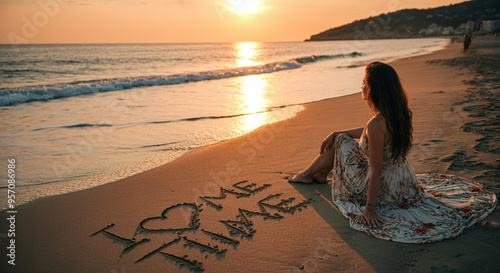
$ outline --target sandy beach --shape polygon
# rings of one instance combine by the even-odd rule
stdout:
[[[305,109],[294,118],[263,127],[247,135],[190,152],[174,162],[116,182],[78,192],[39,199],[17,208],[16,221],[15,266],[7,266],[7,256],[3,254],[1,264],[2,272],[190,272],[202,269],[206,272],[499,272],[500,214],[498,208],[483,221],[468,229],[457,238],[429,244],[416,245],[397,243],[376,239],[350,228],[348,222],[331,203],[330,184],[296,185],[287,183],[286,179],[306,166],[317,155],[322,139],[332,131],[364,126],[370,117],[370,110],[359,94],[305,104]],[[417,173],[438,173],[453,174],[482,183],[497,195],[500,191],[499,170],[498,104],[500,40],[478,38],[473,41],[470,54],[464,57],[461,43],[456,43],[432,54],[399,60],[391,63],[402,78],[409,95],[414,118],[414,146],[409,159]],[[4,252],[9,246],[9,241],[3,236],[0,245]],[[8,221],[1,220],[2,230],[8,230]],[[3,210],[0,219],[8,218]]]

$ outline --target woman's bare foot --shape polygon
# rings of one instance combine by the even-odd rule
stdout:
[[[299,172],[298,174],[293,177],[289,179],[288,178],[288,182],[292,183],[296,183],[311,184],[313,183],[313,179],[314,178],[305,176],[303,172]]]

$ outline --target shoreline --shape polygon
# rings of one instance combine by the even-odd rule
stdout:
[[[163,234],[138,232],[138,224],[150,217],[156,217],[166,208],[178,203],[191,202],[202,204],[204,209],[199,218],[202,228],[224,234],[229,233],[218,220],[234,219],[239,207],[255,211],[255,202],[271,194],[279,194],[287,198],[296,197],[295,204],[312,199],[303,209],[276,221],[253,216],[255,235],[251,238],[241,238],[238,247],[217,243],[227,249],[223,257],[180,246],[172,247],[172,253],[183,254],[203,262],[206,271],[233,272],[242,266],[251,271],[290,271],[299,269],[301,265],[310,271],[349,271],[353,272],[396,271],[428,272],[438,270],[479,271],[486,268],[498,268],[495,250],[498,243],[498,208],[478,227],[474,226],[455,239],[424,245],[408,245],[382,241],[350,229],[347,220],[329,205],[329,185],[289,185],[284,178],[304,167],[314,156],[322,139],[331,131],[364,125],[370,116],[368,107],[358,94],[341,97],[303,104],[305,108],[293,118],[264,126],[246,135],[191,151],[163,166],[114,182],[81,191],[36,200],[19,207],[18,226],[20,240],[17,246],[19,264],[14,271],[109,271],[113,270],[142,271],[187,270],[158,255],[136,263],[138,259],[171,240],[159,239]],[[410,98],[410,106],[414,113],[414,147],[409,158],[417,173],[427,172],[454,173],[472,180],[479,170],[470,169],[462,171],[449,170],[450,162],[441,161],[461,149],[467,154],[471,154],[469,143],[474,143],[477,136],[463,131],[459,126],[470,119],[459,105],[467,91],[461,80],[471,80],[472,76],[466,72],[450,67],[427,64],[426,60],[455,58],[460,55],[460,43],[430,54],[396,60],[391,63],[404,81]],[[233,183],[248,180],[259,185],[272,184],[247,198],[233,198],[229,193],[227,200],[219,200],[225,209],[217,210],[198,197],[219,195],[221,187],[235,190]],[[150,242],[122,255],[124,242],[105,234],[90,235],[111,223],[115,224],[108,232],[127,238],[151,238]],[[185,231],[182,235],[199,241],[216,243],[199,231]],[[491,189],[497,185],[492,182],[484,185]],[[168,233],[169,238],[176,239],[177,233]],[[468,258],[461,257],[466,253]]]
[[[103,172],[99,174],[95,173],[91,174],[84,178],[79,178],[72,180],[68,180],[72,182],[51,182],[34,185],[28,185],[24,186],[20,193],[21,195],[28,196],[27,198],[18,200],[18,202],[22,202],[21,206],[40,198],[44,198],[84,190],[119,181],[131,176],[139,174],[172,162],[183,156],[186,153],[179,156],[172,156],[173,160],[171,161],[164,161],[158,164],[150,164],[149,169],[144,168],[137,173],[131,172],[124,176],[122,175],[111,179],[107,179],[113,171],[109,172]],[[277,106],[269,108],[282,108],[298,106],[303,107],[304,104],[314,103],[346,96],[358,94],[359,91],[353,94],[348,94],[339,96],[304,102]],[[430,54],[447,46],[443,44],[438,48],[434,45],[431,53],[427,52],[427,49],[412,53],[418,56]],[[404,57],[392,58],[387,59],[388,62],[393,62],[403,58],[408,58],[408,56],[402,56]],[[103,176],[107,182],[96,182],[99,180],[99,176]],[[194,150],[212,145],[214,144],[208,144],[195,148]],[[83,185],[87,183],[91,185],[89,187],[83,186],[72,186],[75,185]],[[0,211],[6,211],[6,205],[3,205]],[[131,167],[127,168],[126,167],[122,170],[129,169],[136,169]],[[192,149],[185,152],[189,153],[193,151]],[[37,199],[32,199],[33,195]],[[0,201],[5,201],[4,204],[7,201],[2,199]],[[43,194],[39,194],[39,192],[43,192]],[[357,67],[362,66],[358,64]],[[226,141],[227,139],[221,141]]]
[[[88,189],[115,182],[126,178],[135,175],[145,172],[157,167],[167,164],[178,159],[180,153],[176,152],[178,154],[166,155],[166,157],[150,154],[142,154],[145,156],[157,159],[149,161],[146,167],[141,162],[137,162],[128,166],[122,165],[108,171],[102,169],[98,172],[89,173],[85,176],[77,176],[73,179],[63,179],[55,182],[51,180],[35,185],[25,185],[19,188],[19,198],[17,202],[22,205],[33,201],[39,198],[49,197]],[[352,95],[352,94],[326,98],[299,103],[288,104],[272,107],[268,109],[278,108],[279,112],[282,108],[293,107],[303,107],[302,105],[345,96]],[[441,45],[439,47],[435,45],[431,47],[434,52],[440,48],[445,47],[445,40],[436,42]],[[423,55],[428,54],[429,47],[410,54],[416,54]],[[68,164],[62,166],[62,173],[68,173],[71,169]],[[0,198],[3,204],[0,208],[2,210],[6,210],[6,199]],[[396,59],[392,58],[386,59],[386,62],[408,57],[407,55]],[[214,143],[207,143],[195,149],[206,147]],[[93,144],[93,140],[84,139],[83,142]],[[114,173],[121,173],[124,175],[114,175]],[[356,66],[358,70],[360,66],[359,62]],[[55,161],[51,167],[57,166]],[[103,129],[105,135],[107,129]],[[137,168],[135,166],[144,166]],[[191,148],[188,152],[192,152]]]

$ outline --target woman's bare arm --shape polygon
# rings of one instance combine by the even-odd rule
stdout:
[[[385,121],[382,116],[371,120],[367,126],[367,133],[369,145],[369,159],[370,167],[367,198],[366,207],[362,218],[365,224],[372,228],[380,228],[380,224],[381,220],[375,212],[375,206],[380,187],[383,160],[385,128]]]
[[[321,154],[326,150],[330,148],[333,144],[336,136],[342,133],[346,133],[352,138],[360,138],[363,132],[364,128],[365,127],[358,127],[360,128],[356,128],[343,131],[333,132],[328,136],[325,138],[321,146],[320,150],[320,154]]]
[[[365,127],[361,127],[357,128],[351,129],[345,131],[337,132],[337,134],[343,133],[347,133],[351,138],[360,138],[363,132],[364,128]]]

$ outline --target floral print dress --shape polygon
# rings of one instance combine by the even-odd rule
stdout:
[[[380,187],[375,210],[383,221],[380,229],[372,229],[361,224],[361,219],[366,205],[369,176],[368,143],[363,135],[359,144],[347,134],[339,134],[335,141],[335,155],[333,172],[332,199],[344,216],[348,218],[353,229],[363,231],[372,236],[377,238],[407,243],[426,243],[456,237],[466,228],[480,221],[493,211],[497,202],[496,195],[484,189],[482,185],[451,175],[435,174],[415,175],[413,168],[405,158],[392,159],[392,155],[390,143],[384,147],[383,164]]]

